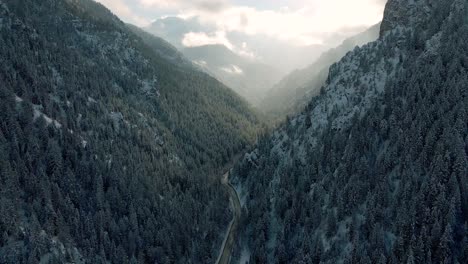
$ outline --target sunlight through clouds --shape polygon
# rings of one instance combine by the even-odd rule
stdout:
[[[385,0],[356,0],[352,1],[346,0],[310,0],[270,1],[268,9],[260,8],[262,1],[208,0],[97,0],[111,9],[125,21],[141,26],[145,26],[155,19],[162,17],[161,13],[169,14],[184,18],[195,18],[203,24],[217,28],[211,32],[193,32],[186,37],[185,43],[194,43],[197,39],[214,40],[229,47],[229,40],[222,36],[229,32],[240,32],[245,34],[254,35],[260,34],[279,39],[293,42],[298,45],[322,44],[331,33],[337,33],[346,32],[357,28],[362,29],[381,21]]]

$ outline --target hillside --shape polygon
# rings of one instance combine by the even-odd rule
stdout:
[[[349,52],[358,46],[364,45],[377,39],[379,34],[380,23],[357,35],[347,39],[339,46],[325,52],[311,65],[304,69],[296,70],[285,77],[277,83],[267,92],[265,97],[260,104],[260,109],[267,114],[272,119],[282,119],[287,115],[295,114],[302,110],[307,104],[311,98],[319,94],[321,88],[325,83],[331,66],[340,60]]]
[[[227,85],[244,98],[254,105],[258,105],[265,95],[269,87],[278,81],[281,74],[274,68],[247,58],[242,57],[234,53],[222,45],[205,45],[205,46],[186,48],[182,51],[187,57],[201,68]]]
[[[468,3],[463,0],[439,0],[417,1],[389,0],[378,40],[354,50],[332,67],[322,92],[309,102],[303,113],[289,119],[276,131],[259,139],[257,149],[247,155],[234,171],[235,182],[243,203],[244,226],[237,254],[253,263],[466,263],[468,259],[468,170],[468,88],[468,46]]]
[[[127,27],[136,35],[142,39],[144,43],[156,53],[159,57],[163,57],[164,59],[173,63],[179,66],[183,65],[190,67],[192,64],[177,48],[173,46],[168,42],[163,39],[148,33],[142,29],[136,26],[127,23]]]
[[[101,5],[89,0],[0,0],[0,186],[0,263],[213,263],[220,249],[224,232],[231,218],[228,199],[218,178],[219,169],[253,141],[258,121],[246,103],[220,82],[187,64],[174,48],[162,40],[138,34]]]

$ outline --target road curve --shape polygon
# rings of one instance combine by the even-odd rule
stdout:
[[[229,203],[233,206],[234,216],[229,226],[227,234],[222,245],[222,249],[218,258],[215,264],[229,264],[231,257],[232,251],[234,247],[241,216],[241,206],[239,197],[236,190],[229,182],[229,178],[230,170],[223,175],[222,182],[229,194],[231,203]]]

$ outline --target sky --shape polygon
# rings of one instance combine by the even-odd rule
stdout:
[[[386,0],[97,0],[111,10],[124,21],[142,27],[148,26],[154,20],[169,16],[175,16],[186,19],[195,18],[204,25],[215,30],[208,32],[190,32],[184,40],[184,44],[193,46],[202,45],[206,43],[228,43],[225,37],[228,33],[237,32],[253,36],[258,35],[263,35],[268,37],[301,45],[323,44],[331,34],[339,34],[349,32],[368,27],[381,21]]]

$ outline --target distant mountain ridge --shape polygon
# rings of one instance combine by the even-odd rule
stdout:
[[[250,59],[244,58],[234,53],[222,45],[208,45],[197,47],[185,48],[181,51],[193,62],[224,83],[254,105],[257,105],[262,100],[267,89],[275,83],[281,75],[278,70],[267,65],[256,62]]]
[[[361,46],[377,39],[379,35],[380,23],[357,35],[347,39],[339,46],[323,53],[316,62],[304,69],[294,71],[285,77],[268,91],[259,108],[266,113],[273,119],[283,118],[287,115],[294,114],[302,110],[311,98],[319,93],[321,88],[325,83],[329,72],[329,68],[357,46]]]
[[[250,35],[240,32],[227,32],[226,37],[230,43],[240,49],[245,42],[248,47],[257,57],[257,62],[269,65],[274,65],[280,72],[285,73],[297,68],[302,68],[308,65],[312,61],[318,58],[321,53],[326,50],[326,46],[318,44],[313,44],[304,46],[296,45],[299,43],[292,43],[288,41],[281,41],[267,36],[259,35]],[[158,19],[144,29],[164,39],[165,39],[178,48],[181,49],[185,48],[183,41],[186,34],[191,32],[196,33],[205,33],[209,35],[216,32],[217,28],[206,24],[202,24],[195,18],[190,18],[184,19],[177,17],[165,17]],[[279,49],[283,52],[278,53]]]
[[[269,89],[276,83],[291,69],[306,65],[306,61],[314,61],[325,48],[320,45],[301,47],[286,43],[279,42],[272,39],[244,35],[240,33],[232,33],[227,36],[236,48],[230,49],[222,44],[216,44],[188,47],[183,45],[183,41],[187,33],[204,33],[216,30],[207,26],[202,26],[195,18],[185,19],[175,17],[159,18],[144,30],[165,39],[175,46],[186,56],[208,73],[227,85],[254,105],[258,107]],[[237,50],[244,44],[251,48],[254,56],[249,58]],[[282,50],[281,54],[276,51]]]
[[[181,52],[171,44],[163,39],[157,37],[149,34],[145,31],[138,27],[127,23],[127,27],[133,32],[144,40],[158,55],[175,64],[180,64],[189,65],[193,64],[188,60],[187,60]]]

